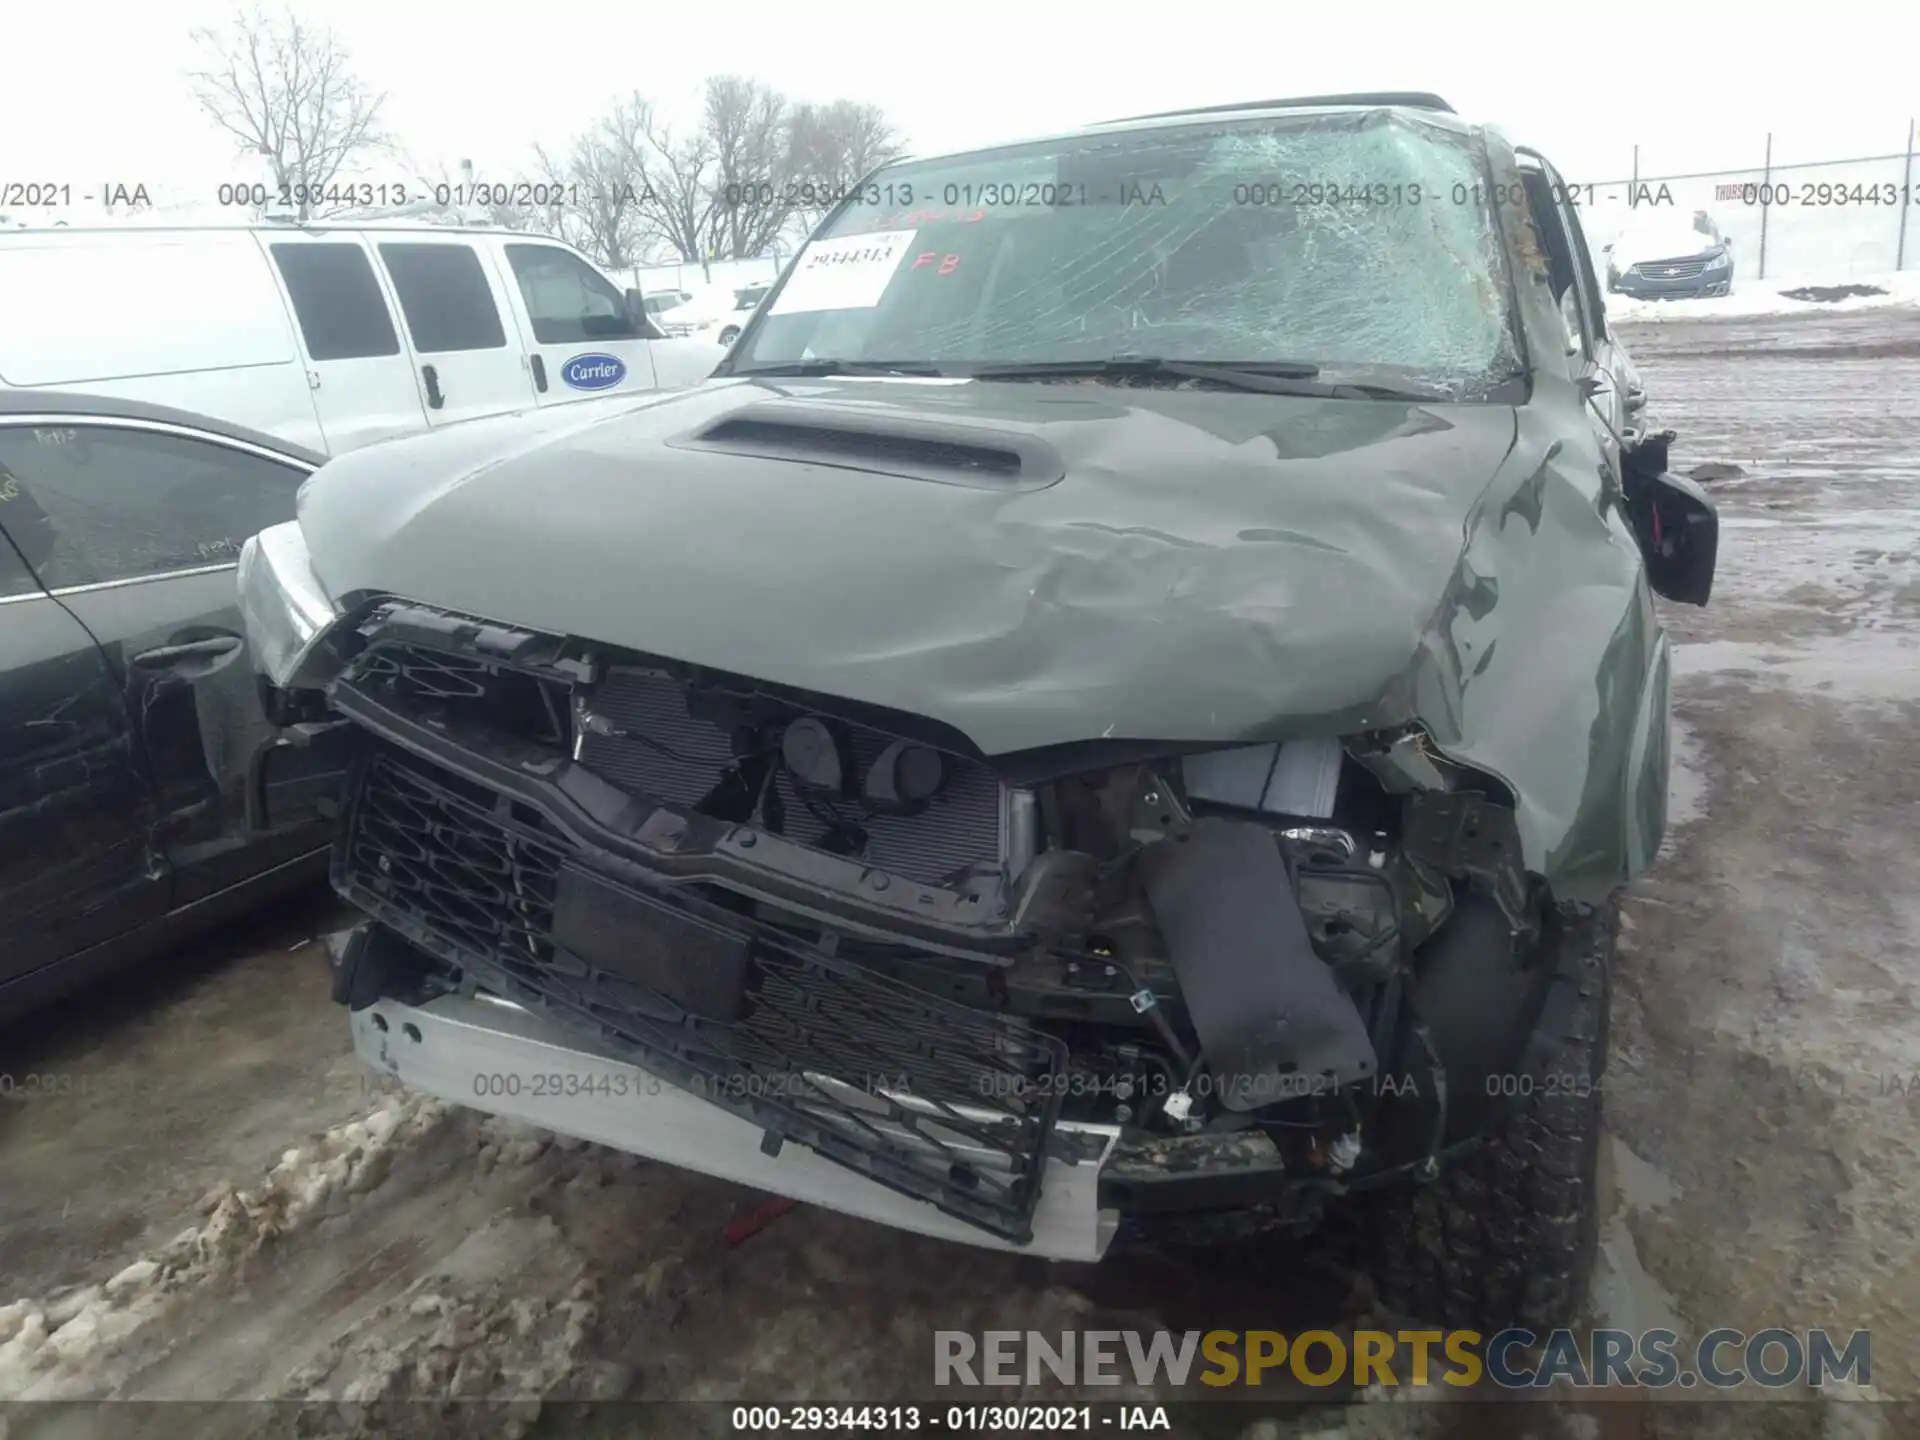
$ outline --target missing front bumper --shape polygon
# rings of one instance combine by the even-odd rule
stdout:
[[[439,987],[500,997],[690,1095],[703,1112],[724,1113],[747,1125],[772,1154],[786,1140],[1018,1246],[1028,1242],[1052,1158],[1079,1157],[1075,1136],[1056,1133],[1064,1044],[1018,1018],[960,1005],[841,958],[803,935],[753,919],[690,886],[661,886],[572,839],[543,816],[438,768],[388,752],[369,756],[358,768],[332,874],[337,891],[384,927],[362,935],[362,951],[384,932],[440,967]],[[354,959],[350,1005],[421,995],[373,981],[362,987]]]
[[[761,1128],[624,1061],[582,1047],[579,1039],[515,1005],[480,997],[445,996],[417,1006],[381,999],[351,1016],[355,1047],[364,1062],[410,1087],[458,1104],[916,1233],[993,1249],[1015,1250],[1061,1261],[1092,1262],[1102,1258],[1115,1234],[1117,1213],[1100,1207],[1099,1180],[1119,1133],[1111,1127],[1060,1123],[1055,1130],[1079,1152],[1074,1160],[1047,1157],[1029,1243],[1016,1243],[889,1188],[800,1146],[787,1146],[769,1155]],[[979,1148],[965,1158],[984,1168],[1004,1163],[994,1152]]]

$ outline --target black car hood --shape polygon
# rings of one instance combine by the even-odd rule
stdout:
[[[468,425],[351,453],[328,463],[303,492],[300,518],[317,574],[338,599],[378,592],[932,717],[957,728],[990,756],[1100,738],[1214,744],[1398,722],[1416,715],[1419,665],[1459,568],[1470,514],[1516,440],[1515,410],[1495,404],[1414,404],[1070,383],[721,380],[635,403],[576,405]],[[853,431],[945,424],[1043,456],[1021,479],[870,457],[784,458],[704,445],[699,437],[749,406],[758,426],[785,416]]]

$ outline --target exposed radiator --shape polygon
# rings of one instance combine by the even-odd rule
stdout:
[[[733,758],[731,738],[718,724],[688,714],[686,688],[670,674],[617,667],[593,690],[592,710],[628,736],[582,735],[579,760],[614,785],[687,807],[709,794]],[[855,824],[868,836],[862,859],[877,868],[928,883],[939,883],[971,868],[996,868],[1007,856],[1007,803],[1004,789],[993,772],[978,763],[950,755],[948,783],[923,812],[913,816],[867,815],[858,801],[815,802],[837,819]],[[784,835],[801,843],[818,844],[829,831],[782,773],[776,784],[784,813]],[[893,737],[849,725],[852,759],[862,775]]]

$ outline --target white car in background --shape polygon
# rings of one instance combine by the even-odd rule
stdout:
[[[732,312],[720,322],[712,338],[721,345],[730,347],[762,301],[773,287],[773,282],[762,282],[741,287],[734,291],[735,306]]]
[[[655,319],[667,310],[683,305],[694,298],[691,292],[684,290],[672,290],[646,293],[643,298],[643,309],[648,316]]]
[[[666,336],[676,338],[690,337],[708,329],[716,328],[728,318],[736,304],[733,288],[726,286],[708,286],[692,292],[681,303],[659,311],[655,317],[655,322]]]

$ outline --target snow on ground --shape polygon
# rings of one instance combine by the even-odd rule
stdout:
[[[1693,321],[1750,316],[1825,312],[1920,304],[1920,270],[1858,275],[1802,275],[1754,280],[1736,276],[1733,293],[1722,297],[1675,300],[1643,300],[1616,293],[1605,296],[1606,313],[1613,321]],[[1885,293],[1824,301],[1791,299],[1784,293],[1810,287],[1868,287]]]
[[[0,1307],[0,1395],[20,1399],[51,1399],[92,1390],[98,1359],[168,1312],[186,1293],[229,1280],[268,1245],[305,1225],[334,1199],[367,1191],[383,1181],[393,1160],[446,1118],[447,1106],[428,1097],[399,1093],[363,1117],[327,1132],[311,1145],[289,1148],[262,1181],[243,1189],[227,1184],[213,1188],[201,1202],[202,1217],[156,1251],[131,1260],[99,1284],[85,1285],[42,1298],[20,1298]]]

